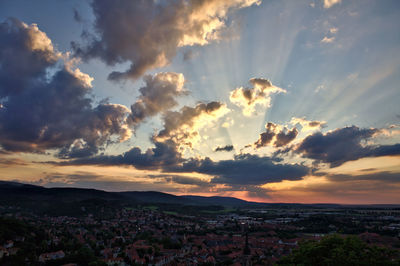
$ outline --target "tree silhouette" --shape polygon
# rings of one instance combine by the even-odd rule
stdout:
[[[318,241],[305,241],[300,243],[298,248],[293,250],[291,254],[283,258],[276,263],[279,265],[341,265],[345,266],[349,265],[400,265],[399,255],[398,251],[376,246],[368,245],[356,236],[342,237],[338,235],[330,235]]]

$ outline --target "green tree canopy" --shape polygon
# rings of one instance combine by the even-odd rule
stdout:
[[[294,249],[292,253],[277,262],[278,265],[305,265],[309,266],[316,265],[340,265],[344,266],[351,265],[400,265],[399,255],[398,251],[376,246],[368,245],[359,238],[355,236],[342,237],[338,235],[329,235],[319,241],[305,241],[300,243],[298,248]]]

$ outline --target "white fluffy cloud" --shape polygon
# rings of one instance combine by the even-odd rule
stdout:
[[[323,0],[324,8],[329,8],[333,6],[334,5],[341,3],[341,0]]]
[[[286,90],[273,85],[269,80],[261,78],[253,78],[249,81],[253,86],[253,88],[248,88],[240,87],[234,90],[230,94],[230,101],[234,104],[242,108],[244,116],[250,116],[256,113],[256,107],[259,106],[266,108],[269,108],[271,103],[271,94],[280,93],[286,93]]]

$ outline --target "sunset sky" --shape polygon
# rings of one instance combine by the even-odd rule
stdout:
[[[109,191],[148,190],[179,194],[232,196],[253,201],[272,202],[369,204],[400,203],[400,0],[113,0],[23,0],[0,0],[0,179],[53,187],[72,187],[95,188]]]

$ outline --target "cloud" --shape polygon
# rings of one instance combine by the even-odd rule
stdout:
[[[212,102],[207,104],[201,103],[193,107],[184,107],[178,112],[171,112],[166,113],[164,129],[152,138],[155,147],[142,152],[141,148],[135,147],[120,155],[102,155],[59,162],[47,162],[59,165],[102,165],[106,166],[129,165],[133,166],[138,169],[147,170],[160,170],[166,173],[191,173],[195,172],[215,176],[210,183],[246,186],[251,185],[251,186],[263,184],[270,182],[279,182],[283,180],[299,180],[309,172],[308,167],[297,164],[281,164],[281,158],[261,157],[256,155],[246,154],[235,155],[233,160],[214,161],[209,158],[184,158],[182,154],[182,144],[191,145],[191,135],[197,135],[195,129],[198,129],[197,120],[208,122],[210,116],[219,117],[215,112],[219,112],[223,105],[217,102]],[[284,134],[285,131],[279,131],[276,137],[276,146],[285,145],[291,138],[292,133],[297,131],[292,130]],[[215,149],[220,151],[225,150],[231,151],[233,148],[232,144]],[[170,181],[177,182],[190,182],[186,180],[183,181],[176,178]],[[203,115],[205,119],[200,119]],[[281,132],[282,136],[278,136]]]
[[[395,173],[387,171],[383,171],[374,173],[357,175],[337,174],[325,174],[328,179],[328,180],[336,182],[349,181],[377,181],[391,183],[400,183],[400,173]]]
[[[201,187],[201,188],[212,187],[213,185],[208,181],[198,178],[183,176],[169,176],[171,177],[166,177],[166,181],[167,180],[174,183],[182,185],[189,185]]]
[[[285,146],[295,139],[298,135],[298,131],[295,127],[291,129],[289,129],[285,127],[270,122],[265,125],[266,131],[262,133],[261,133],[259,138],[254,144],[255,148],[260,148],[272,143],[276,148]]]
[[[295,128],[290,129],[292,130],[286,130],[286,128],[277,134],[276,135],[276,139],[274,145],[276,147],[280,147],[284,146],[288,144],[295,139],[298,134],[298,130]]]
[[[335,39],[335,37],[334,36],[330,37],[324,36],[324,37],[321,41],[321,43],[332,43]]]
[[[104,166],[131,165],[138,169],[145,169],[149,170],[162,169],[170,166],[174,166],[183,161],[181,153],[178,151],[177,146],[173,141],[169,140],[163,142],[154,142],[155,147],[147,149],[144,153],[139,147],[135,147],[120,155],[101,155],[92,157],[75,159],[75,160],[60,162],[59,165],[106,165]]]
[[[276,125],[273,123],[270,122],[265,125],[266,131],[260,134],[260,138],[253,144],[258,148],[263,147],[268,145],[276,135],[275,131]]]
[[[51,41],[44,32],[40,31],[36,24],[28,25],[14,18],[10,18],[0,24],[0,99],[17,94],[21,92],[35,82],[44,77],[47,68],[54,65],[60,57],[60,53],[56,52]]]
[[[215,176],[210,183],[218,184],[241,185],[259,185],[271,182],[279,182],[283,180],[299,180],[310,172],[308,167],[298,164],[280,164],[280,158],[260,157],[256,155],[246,154],[235,155],[233,160],[212,161],[210,158],[201,159],[195,158],[183,159],[178,151],[176,146],[172,142],[166,143],[161,143],[155,142],[156,147],[143,153],[139,148],[134,148],[122,155],[112,156],[114,155],[107,156],[103,155],[90,158],[84,158],[61,162],[55,164],[63,165],[131,165],[138,169],[145,169],[154,170],[159,169],[165,172],[172,173],[190,173],[195,172]]]
[[[73,66],[75,64],[54,49],[50,39],[34,24],[28,25],[16,19],[10,19],[0,25],[0,100],[1,104],[0,113],[0,145],[4,150],[22,152],[43,152],[49,149],[61,149],[58,156],[65,157],[85,156],[95,154],[102,145],[111,141],[111,137],[115,136],[120,142],[129,138],[131,133],[125,120],[130,110],[121,105],[105,103],[94,107],[89,96],[92,78]],[[57,68],[57,60],[65,59],[61,68]],[[48,73],[54,73],[51,77]]]
[[[176,97],[187,94],[183,87],[185,81],[182,73],[164,72],[162,73],[158,73],[153,76],[149,75],[145,76],[144,79],[146,85],[139,90],[141,94],[138,99],[131,107],[131,114],[128,119],[129,124],[136,126],[145,119],[172,108],[177,105]]]
[[[177,192],[179,191],[163,184],[159,184],[152,182],[147,182],[133,180],[125,181],[122,176],[115,176],[111,179],[106,175],[101,175],[96,173],[81,171],[77,171],[70,174],[57,172],[47,174],[43,177],[34,181],[28,182],[35,185],[39,185],[49,187],[75,187],[105,190],[106,191],[147,191],[151,190],[166,191]],[[14,180],[17,182],[21,182],[21,180]],[[25,183],[28,181],[24,180],[23,182]]]
[[[333,35],[336,35],[338,32],[338,28],[334,27],[330,27],[332,28],[329,28],[326,36],[324,36],[324,38],[319,42],[327,44],[329,43],[333,43],[335,41],[336,37]]]
[[[387,138],[391,138],[400,135],[400,126],[395,124],[391,124],[393,125],[390,125],[386,128],[384,128],[380,129],[380,135]]]
[[[79,23],[82,23],[84,21],[82,17],[78,11],[77,9],[73,8],[73,16],[75,21]]]
[[[229,110],[226,105],[219,102],[212,102],[208,103],[199,103],[194,107],[184,106],[178,111],[168,111],[163,115],[164,128],[158,132],[158,134],[154,137],[156,141],[164,141],[170,139],[182,146],[187,146],[192,147],[192,145],[198,141],[199,135],[199,130],[219,119],[229,112]]]
[[[321,84],[317,86],[314,91],[316,93],[318,93],[326,89],[325,85]]]
[[[333,6],[334,5],[341,3],[341,0],[323,0],[324,8],[328,9],[329,8]]]
[[[269,195],[277,201],[314,203],[318,202],[346,204],[398,204],[398,192],[400,184],[400,173],[385,171],[368,174],[350,174],[338,173],[332,174],[324,173],[320,176],[315,175],[307,177],[305,181],[293,182],[287,186],[265,186],[269,191]]]
[[[150,148],[143,152],[140,148],[135,147],[120,155],[102,155],[79,159],[61,163],[61,165],[86,165],[131,165],[139,169],[166,169],[169,167],[173,167],[184,161],[181,153],[186,146],[191,147],[196,142],[199,135],[199,130],[208,125],[228,112],[228,110],[224,104],[217,102],[212,102],[208,103],[199,103],[194,107],[184,106],[178,111],[169,111],[164,114],[163,119],[165,127],[152,137],[151,140],[156,147]]]
[[[70,174],[61,173],[57,172],[49,174],[47,174],[38,180],[31,183],[39,185],[60,184],[75,184],[76,182],[83,181],[89,181],[96,182],[96,180],[99,180],[104,179],[104,176],[88,172],[82,171],[77,171],[77,172]]]
[[[91,3],[95,19],[94,27],[97,35],[91,37],[87,44],[83,46],[73,43],[75,53],[85,59],[99,58],[109,65],[128,62],[132,65],[124,72],[113,72],[109,75],[109,79],[116,80],[128,78],[137,79],[148,70],[165,66],[169,64],[176,54],[178,47],[198,45],[205,45],[211,42],[220,40],[227,28],[227,20],[229,15],[237,10],[254,5],[259,5],[262,0],[169,0],[163,1],[123,0],[117,1],[95,0]]]
[[[329,29],[329,33],[334,34],[336,34],[338,32],[338,28],[337,27],[333,27]]]
[[[400,144],[388,145],[363,145],[380,131],[377,129],[361,129],[355,126],[352,126],[333,130],[324,134],[320,132],[315,133],[305,138],[298,146],[295,151],[302,154],[303,157],[314,159],[317,163],[320,162],[328,163],[332,167],[336,167],[346,162],[366,157],[372,157],[396,155],[400,155]]]
[[[261,106],[266,108],[270,107],[271,98],[271,94],[278,93],[287,93],[284,89],[274,86],[269,80],[261,78],[253,78],[249,81],[253,86],[253,88],[245,88],[241,87],[234,90],[230,93],[230,101],[234,104],[242,108],[244,116],[250,116],[256,113],[256,107]]]
[[[400,155],[400,143],[396,144],[390,145],[384,145],[368,147],[369,149],[367,153],[367,157],[372,157],[389,156],[393,156]]]
[[[233,150],[234,148],[234,146],[232,145],[227,145],[225,146],[218,146],[217,149],[216,147],[214,151],[217,152],[221,151],[225,151],[229,152]]]
[[[183,163],[182,167],[174,169],[186,172],[196,172],[215,176],[210,182],[218,184],[245,185],[259,185],[274,182],[279,182],[283,180],[299,180],[307,174],[309,170],[307,167],[297,164],[279,164],[275,159],[268,157],[260,157],[256,155],[246,154],[235,155],[234,160],[224,160],[215,162],[208,158],[201,160],[189,160]]]
[[[294,126],[299,125],[302,127],[301,130],[302,132],[306,132],[314,130],[317,130],[326,127],[326,122],[324,121],[314,121],[306,120],[305,117],[300,118],[294,117],[293,116],[291,120],[292,121],[288,122]]]
[[[201,102],[194,107],[185,106],[179,111],[169,111],[164,114],[164,128],[151,139],[156,147],[143,151],[138,146],[120,155],[103,155],[66,161],[55,164],[62,165],[131,165],[138,169],[147,170],[160,170],[166,173],[190,173],[195,172],[214,176],[211,183],[214,184],[224,184],[246,186],[250,185],[253,186],[270,182],[279,182],[283,180],[299,180],[308,173],[309,169],[305,166],[297,164],[280,164],[280,158],[261,157],[254,155],[246,154],[236,155],[233,160],[228,160],[215,162],[208,158],[203,159],[197,158],[183,158],[181,145],[192,145],[192,137],[198,135],[198,131],[205,123],[209,124],[211,119],[215,119],[226,113],[225,106],[218,102],[213,102],[206,104]],[[190,184],[191,183],[204,186],[210,184],[204,181],[199,182],[192,180],[175,177],[170,182]],[[292,133],[288,132],[277,139],[277,146],[287,142],[285,139]],[[225,147],[219,147],[219,150],[230,150],[234,147],[229,145]]]
[[[185,61],[189,61],[193,59],[199,55],[198,52],[194,52],[193,50],[187,50],[189,51],[185,51],[183,55],[183,60]]]
[[[26,161],[22,159],[16,158],[4,158],[0,157],[0,164],[2,168],[13,167],[17,166],[18,167],[22,166],[26,166],[30,164]]]

